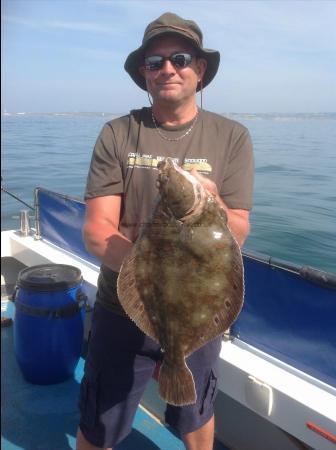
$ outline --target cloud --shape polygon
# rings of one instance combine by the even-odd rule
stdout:
[[[3,19],[4,23],[24,26],[36,29],[60,29],[72,31],[77,31],[84,32],[105,34],[117,36],[118,32],[114,27],[109,26],[105,26],[97,23],[91,22],[78,22],[70,21],[48,20],[42,20],[36,21],[31,19],[27,19],[22,17],[12,16],[4,16]]]
[[[116,50],[107,50],[95,48],[82,47],[78,46],[71,46],[66,48],[67,53],[72,54],[80,55],[81,57],[85,57],[89,59],[104,60],[116,63],[121,59],[124,58],[124,54]]]

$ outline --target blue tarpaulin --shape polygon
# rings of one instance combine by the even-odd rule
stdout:
[[[85,206],[84,202],[53,192],[41,188],[37,188],[37,201],[40,229],[40,233],[43,238],[72,253],[96,265],[100,266],[100,262],[91,254],[86,250],[82,236],[82,230],[85,214]]]

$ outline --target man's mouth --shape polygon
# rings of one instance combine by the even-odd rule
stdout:
[[[177,81],[165,81],[167,82],[162,81],[158,81],[157,84],[160,85],[164,85],[162,86],[169,85],[176,85],[181,84]]]

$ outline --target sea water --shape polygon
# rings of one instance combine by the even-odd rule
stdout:
[[[255,158],[255,178],[254,205],[251,215],[251,232],[244,246],[245,250],[259,253],[300,265],[308,265],[331,272],[336,272],[336,113],[322,114],[222,114],[245,125],[249,130],[253,141]],[[38,186],[83,199],[87,173],[94,144],[101,128],[105,122],[121,115],[108,113],[21,114],[2,116],[2,185],[28,203],[33,204],[33,189]],[[2,192],[2,230],[18,227],[19,210],[27,208]]]

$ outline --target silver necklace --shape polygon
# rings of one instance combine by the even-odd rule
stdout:
[[[170,138],[164,134],[162,133],[157,124],[152,110],[151,112],[153,124],[154,124],[156,130],[161,138],[168,141],[178,141],[182,139],[190,133],[194,127],[197,121],[199,113],[199,110],[197,110],[197,113],[195,117],[192,122],[191,126],[188,128],[184,134],[176,138]]]

